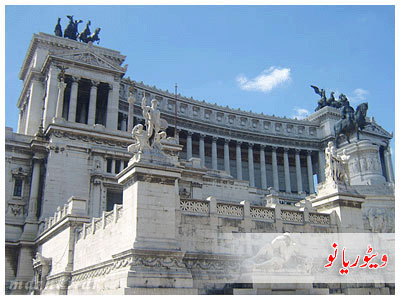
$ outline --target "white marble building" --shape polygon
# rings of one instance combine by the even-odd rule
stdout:
[[[343,142],[338,149],[341,154],[344,148],[350,156],[349,167],[352,197],[339,188],[334,198],[331,189],[325,196],[325,147],[334,137],[333,125],[340,119],[339,109],[325,106],[304,120],[288,119],[230,109],[174,94],[125,78],[124,56],[117,51],[46,34],[34,34],[19,75],[23,88],[17,103],[20,113],[17,133],[6,127],[5,155],[6,231],[6,290],[10,293],[36,293],[83,294],[209,293],[222,291],[229,281],[222,272],[235,260],[220,252],[220,233],[237,232],[394,232],[394,175],[389,145],[392,136],[370,117],[368,125],[352,143]],[[177,145],[168,150],[180,154],[174,165],[165,166],[152,163],[140,165],[128,163],[133,155],[127,149],[133,142],[131,131],[134,126],[144,121],[141,105],[142,97],[158,100],[161,117],[168,122],[167,135],[172,138],[175,133],[175,106],[177,110]],[[153,266],[163,274],[158,277],[151,275],[152,261],[158,261]],[[376,289],[383,294],[392,290],[393,286],[383,286]],[[34,287],[27,284],[35,278]]]

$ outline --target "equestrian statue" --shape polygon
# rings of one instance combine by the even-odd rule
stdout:
[[[321,96],[321,98],[318,102],[318,105],[315,111],[319,110],[326,106],[329,106],[340,109],[341,118],[334,126],[334,130],[336,142],[336,146],[338,144],[338,140],[341,135],[344,135],[349,143],[351,134],[355,132],[357,136],[357,141],[359,138],[359,131],[364,129],[365,125],[367,124],[366,117],[367,112],[368,108],[368,103],[362,103],[357,106],[356,110],[350,106],[350,103],[348,99],[344,94],[340,94],[339,98],[337,101],[334,96],[334,92],[332,91],[329,99],[326,98],[326,93],[324,89],[320,89],[316,86],[311,85],[315,92],[317,94]]]

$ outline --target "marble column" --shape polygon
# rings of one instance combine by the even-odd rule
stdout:
[[[30,197],[29,202],[28,209],[28,213],[27,220],[28,220],[32,221],[37,220],[37,211],[39,196],[40,176],[41,160],[36,158],[33,158],[33,167],[31,183]]]
[[[217,137],[212,137],[212,169],[216,170],[218,169],[217,152]]]
[[[205,136],[204,134],[200,134],[199,147],[199,153],[201,161],[201,165],[204,169],[205,165],[205,147],[204,140]]]
[[[187,133],[187,146],[186,144],[187,155],[186,159],[189,160],[191,157],[192,159],[192,136],[193,132],[189,131]]]
[[[289,149],[288,148],[284,148],[284,167],[285,185],[285,190],[287,193],[291,193],[291,189],[290,174],[289,162],[288,157],[288,153]]]
[[[112,158],[111,161],[111,174],[115,174],[116,172],[115,167],[116,163],[115,165],[115,159]]]
[[[43,111],[42,112],[43,103],[44,87],[42,83],[41,79],[37,78],[37,76],[33,76],[31,80],[31,85],[28,93],[29,95],[27,114],[25,128],[25,135],[33,135],[37,132],[41,122],[41,118]]]
[[[22,109],[20,109],[19,113],[18,126],[17,133],[21,133],[22,132],[23,122],[24,110]]]
[[[132,130],[134,126],[134,107],[135,99],[131,93],[128,99],[129,106],[128,115],[128,132],[130,133]]]
[[[242,142],[240,141],[236,141],[236,161],[237,175],[237,179],[242,180],[242,168],[241,151],[241,146]]]
[[[121,131],[127,131],[127,117],[128,119],[127,115],[123,114],[122,118],[121,127]]]
[[[230,164],[229,149],[229,145],[230,139],[225,139],[224,148],[224,168],[227,173],[230,174]]]
[[[318,175],[318,182],[320,183],[325,181],[325,164],[326,166],[325,157],[325,150],[322,150],[318,152],[318,162],[319,166]]]
[[[73,122],[77,121],[76,120],[77,99],[78,95],[78,83],[80,79],[79,77],[74,77],[76,76],[72,77],[71,92],[70,97],[69,108],[68,121]]]
[[[392,162],[390,146],[389,145],[385,151],[384,150],[384,154],[386,169],[387,177],[387,181],[393,183],[395,182],[394,177],[393,167]]]
[[[267,189],[267,179],[266,172],[265,155],[265,145],[260,145],[260,162],[261,180],[261,188],[263,189]]]
[[[180,142],[180,131],[182,130],[178,129],[176,131],[176,137],[178,146]]]
[[[302,177],[301,170],[300,153],[301,150],[299,149],[295,149],[295,157],[296,169],[297,189],[298,193],[302,193],[303,191]]]
[[[277,147],[273,146],[272,149],[272,162],[273,180],[273,186],[276,191],[279,191],[279,183],[277,159],[277,155],[276,153]]]
[[[100,217],[101,215],[101,208],[100,210],[101,202],[101,182],[99,179],[95,179],[93,180],[92,199],[92,217]]]
[[[47,87],[45,87],[46,91],[45,95],[46,95],[45,99],[43,117],[43,125],[44,129],[49,125],[56,114],[56,110],[58,94],[59,89],[58,86],[59,81],[58,80],[59,70],[53,64],[49,69],[47,76]]]
[[[249,143],[248,146],[248,160],[249,178],[249,182],[251,187],[255,187],[254,169],[253,149],[254,144],[253,143]]]
[[[117,81],[113,81],[115,82],[109,84],[109,88],[107,102],[107,111],[106,124],[106,128],[113,130],[117,130],[118,126],[118,113],[119,95],[118,90],[119,92],[119,84]]]
[[[97,96],[97,89],[99,82],[92,80],[91,83],[90,95],[89,104],[88,123],[88,125],[94,125],[95,123],[96,108]]]
[[[310,194],[313,194],[314,192],[314,186],[313,173],[312,160],[311,155],[312,151],[308,150],[307,153],[307,166],[308,178]]]
[[[58,94],[56,110],[56,118],[62,118],[63,107],[64,101],[64,95],[67,84],[62,80],[63,81],[58,82]]]

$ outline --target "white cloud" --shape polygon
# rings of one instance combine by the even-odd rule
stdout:
[[[369,93],[368,91],[361,88],[358,88],[353,91],[351,96],[348,97],[352,104],[358,104],[365,100],[366,100],[367,96]]]
[[[270,91],[278,85],[290,80],[290,68],[279,68],[271,67],[268,69],[264,70],[261,74],[256,77],[252,79],[248,79],[245,75],[239,75],[236,79],[240,88],[247,91],[260,91],[266,93]]]
[[[295,113],[292,116],[292,118],[303,119],[307,117],[310,113],[307,109],[295,107],[294,109],[293,109]]]

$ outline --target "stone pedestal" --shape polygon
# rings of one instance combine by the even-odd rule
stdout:
[[[168,157],[159,151],[152,149],[151,151],[143,154],[138,162],[132,161],[127,168],[117,175],[118,182],[123,185],[123,204],[124,212],[130,220],[130,232],[133,236],[133,249],[129,251],[133,261],[128,273],[126,294],[133,294],[140,293],[141,288],[151,288],[155,294],[165,292],[164,289],[193,289],[193,278],[183,262],[184,252],[179,251],[179,246],[176,237],[176,211],[180,205],[178,180],[181,176],[181,169],[174,166],[173,159],[168,163]],[[157,164],[152,163],[155,160]]]
[[[361,195],[352,187],[343,183],[337,183],[328,178],[325,182],[318,184],[316,197],[310,198],[313,207],[316,208],[318,212],[325,213],[330,213],[335,210],[337,216],[336,223],[338,227],[338,232],[364,232],[363,218],[362,213],[362,207],[365,197]]]
[[[350,173],[351,185],[376,185],[383,184],[387,181],[383,175],[381,162],[379,150],[379,146],[374,144],[369,141],[363,140],[357,141],[353,141],[349,144],[345,144],[338,149],[338,154],[342,154],[344,149],[346,149],[346,154],[350,156],[349,163],[349,169]]]

